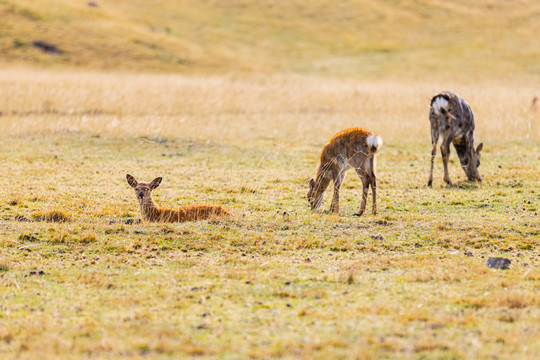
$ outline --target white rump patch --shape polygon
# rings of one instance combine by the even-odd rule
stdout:
[[[382,140],[379,136],[375,136],[369,135],[366,140],[368,147],[369,147],[376,150],[377,149],[383,144]]]
[[[448,101],[442,97],[440,97],[440,96],[436,98],[432,105],[432,108],[437,115],[441,113],[441,108],[445,108],[446,109],[448,105]]]

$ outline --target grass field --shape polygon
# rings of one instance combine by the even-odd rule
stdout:
[[[77,1],[0,0],[0,339],[0,359],[136,358],[346,358],[540,359],[540,167],[540,106],[532,100],[540,96],[540,2],[531,0],[312,1],[118,0]],[[353,217],[360,207],[361,181],[351,172],[341,190],[341,214],[328,214],[330,193],[319,212],[310,212],[306,195],[323,144],[340,130],[361,125],[381,135],[384,143],[377,161],[379,214]],[[470,102],[476,118],[475,144],[484,143],[480,168],[483,184],[468,183],[453,150],[449,171],[455,186],[444,186],[442,164],[438,153],[433,188],[427,187],[431,147],[428,114],[429,99],[440,90],[453,90]],[[124,176],[128,173],[145,182],[162,175],[163,181],[153,196],[164,207],[214,202],[234,211],[232,218],[179,224],[141,223],[137,201]],[[487,268],[486,260],[496,255],[512,260],[509,270]],[[35,43],[57,46],[47,51]]]
[[[373,358],[377,357],[450,358],[537,358],[540,354],[540,254],[538,250],[540,198],[540,144],[539,113],[530,107],[536,89],[534,79],[446,84],[468,99],[477,117],[476,139],[485,143],[480,171],[484,184],[468,184],[453,153],[449,171],[456,187],[443,187],[441,162],[438,156],[434,188],[426,187],[429,165],[428,98],[444,86],[440,82],[360,81],[301,75],[187,77],[178,75],[110,74],[79,71],[59,72],[14,68],[0,72],[1,183],[0,198],[0,357],[5,358],[120,358],[201,356],[219,358]],[[385,142],[378,158],[379,215],[352,218],[360,203],[360,180],[351,173],[344,183],[340,216],[310,212],[305,195],[323,143],[337,131],[350,126],[363,126],[379,133]],[[208,202],[221,203],[236,214],[228,220],[178,224],[129,224],[140,217],[134,193],[124,179],[127,172],[142,180],[165,177],[154,195],[159,204],[170,206]],[[492,270],[485,265],[490,256],[502,256],[513,260],[509,270]]]

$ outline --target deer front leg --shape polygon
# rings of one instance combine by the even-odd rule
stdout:
[[[441,145],[441,152],[443,161],[444,171],[444,180],[448,185],[452,185],[452,183],[449,176],[448,168],[448,164],[450,152],[450,137],[446,138],[445,136],[445,139]]]
[[[330,208],[330,212],[337,214],[339,213],[339,191],[342,184],[344,177],[344,173],[340,173],[334,177],[334,192],[333,197]]]

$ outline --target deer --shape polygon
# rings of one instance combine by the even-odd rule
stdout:
[[[465,173],[469,181],[474,181],[483,182],[478,170],[480,164],[481,152],[484,143],[480,143],[476,149],[474,147],[474,132],[475,126],[473,113],[468,103],[458,95],[449,91],[445,91],[436,95],[431,99],[430,106],[429,117],[431,125],[431,141],[432,145],[430,173],[428,181],[428,186],[432,187],[434,161],[437,150],[436,148],[439,137],[442,133],[442,143],[440,147],[444,169],[444,180],[448,185],[452,185],[448,171],[448,163],[450,152],[450,144],[453,144],[459,158],[461,166]]]
[[[159,186],[162,181],[162,177],[156,178],[149,183],[145,182],[139,182],[131,175],[127,173],[126,177],[128,184],[135,190],[135,194],[139,202],[142,218],[147,221],[152,222],[165,222],[169,223],[195,221],[202,220],[224,216],[229,216],[233,214],[230,211],[217,204],[203,204],[199,205],[183,206],[176,208],[161,207],[153,200],[151,192]]]
[[[376,194],[375,154],[377,154],[383,143],[379,136],[363,128],[351,128],[339,132],[324,144],[316,170],[316,176],[309,181],[309,189],[307,197],[312,210],[317,210],[321,205],[324,193],[332,179],[334,187],[334,191],[329,212],[339,214],[339,191],[348,170],[354,169],[360,178],[363,185],[362,200],[359,212],[353,216],[362,216],[365,210],[369,188],[371,186],[373,199],[372,210],[373,215],[377,214]]]

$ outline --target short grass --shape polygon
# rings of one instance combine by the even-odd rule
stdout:
[[[333,80],[312,76],[194,77],[13,70],[0,72],[0,164],[0,300],[0,357],[5,358],[121,358],[202,356],[212,358],[538,358],[540,354],[540,253],[538,249],[540,200],[540,153],[539,114],[529,103],[535,90],[534,79],[500,83],[487,80],[480,84],[446,84],[470,101],[477,116],[477,140],[485,143],[480,171],[485,181],[480,185],[467,183],[454,154],[449,170],[456,187],[443,187],[441,162],[438,156],[433,189],[426,187],[430,151],[427,109],[430,96],[440,89],[439,83]],[[379,214],[352,218],[360,203],[360,181],[351,173],[344,183],[340,216],[310,211],[305,196],[322,144],[338,131],[349,126],[364,126],[378,132],[385,142],[378,160]],[[163,175],[162,185],[154,191],[157,202],[170,206],[208,202],[221,203],[236,214],[227,220],[177,224],[132,223],[140,217],[133,192],[124,179],[126,172],[144,181]],[[492,270],[485,265],[490,256],[502,256],[513,260],[509,270]]]

